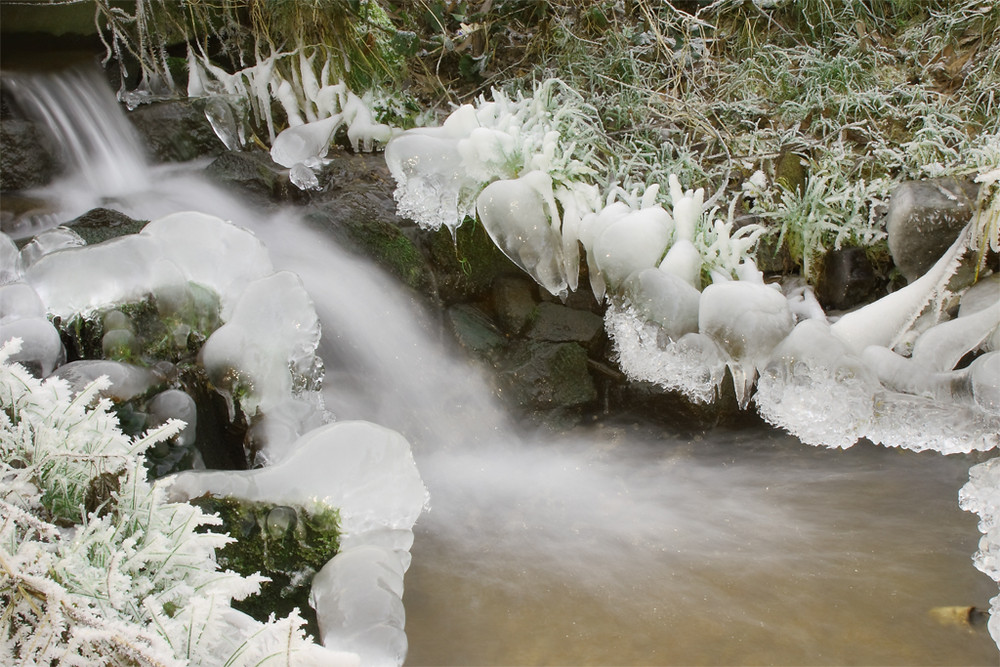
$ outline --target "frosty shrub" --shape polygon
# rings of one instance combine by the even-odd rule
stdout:
[[[230,603],[257,592],[264,578],[219,571],[214,551],[232,540],[227,536],[197,529],[220,522],[188,503],[167,503],[161,488],[146,481],[143,451],[177,434],[185,424],[174,419],[136,439],[125,437],[110,410],[110,401],[99,395],[110,384],[102,377],[73,397],[66,382],[56,378],[39,381],[18,364],[8,362],[22,344],[15,338],[0,347],[0,608],[0,663],[11,665],[59,664],[200,665],[317,664],[334,654],[308,640],[301,629],[303,621],[297,614],[263,624],[233,609]]]

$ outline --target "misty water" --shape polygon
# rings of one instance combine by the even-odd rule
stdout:
[[[980,456],[921,454],[860,444],[849,450],[816,449],[763,425],[690,434],[661,426],[670,416],[608,418],[564,434],[528,431],[511,422],[495,399],[489,379],[454,346],[440,318],[371,264],[340,249],[323,231],[304,224],[293,207],[265,214],[207,181],[200,163],[148,166],[128,129],[101,131],[93,126],[122,119],[101,79],[79,78],[69,92],[53,94],[65,135],[60,141],[92,151],[113,155],[109,161],[82,160],[80,170],[37,192],[58,212],[5,231],[21,239],[101,205],[144,220],[187,209],[211,213],[252,230],[268,248],[275,266],[300,275],[322,319],[326,406],[340,419],[366,419],[400,431],[410,442],[432,501],[418,521],[404,596],[410,665],[543,664],[997,664],[997,649],[984,628],[942,623],[930,613],[937,606],[987,607],[996,585],[971,563],[979,538],[976,517],[958,508],[957,493]],[[111,106],[95,111],[92,94]]]

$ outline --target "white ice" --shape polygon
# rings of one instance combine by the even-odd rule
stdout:
[[[747,405],[757,372],[767,361],[772,351],[792,330],[795,323],[786,299],[779,291],[762,283],[738,280],[715,283],[706,287],[701,295],[699,311],[699,331],[714,339],[728,354],[731,359],[728,365],[732,375],[738,403],[742,408]]]
[[[564,272],[562,240],[558,228],[558,214],[552,193],[551,180],[544,172],[532,172],[518,179],[494,181],[483,189],[476,202],[476,210],[485,229],[496,245],[519,267],[534,278],[537,283],[554,295],[565,294],[569,285]]]
[[[959,504],[965,510],[979,515],[979,529],[982,534],[979,544],[979,549],[974,558],[976,567],[1000,584],[1000,458],[995,458],[970,468],[969,481],[959,490]],[[1000,646],[1000,594],[991,599],[991,614],[988,626],[990,634],[996,643]]]

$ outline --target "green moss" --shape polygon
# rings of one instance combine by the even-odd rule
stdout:
[[[318,637],[314,612],[307,602],[312,576],[338,553],[340,537],[340,518],[338,510],[317,504],[310,508],[297,508],[245,501],[231,498],[205,496],[192,501],[206,512],[217,514],[223,522],[210,530],[227,533],[237,540],[216,552],[221,569],[230,569],[245,576],[257,573],[267,576],[272,580],[262,585],[261,593],[238,603],[232,605],[263,622],[272,612],[282,617],[297,607],[307,622],[306,630]]]

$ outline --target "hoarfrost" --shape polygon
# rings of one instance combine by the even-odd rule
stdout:
[[[994,458],[970,468],[969,481],[959,490],[959,504],[965,510],[979,515],[979,529],[982,534],[974,561],[976,567],[1000,584],[1000,458]],[[1000,645],[1000,594],[991,599],[991,614],[988,626],[990,634],[999,647]]]

